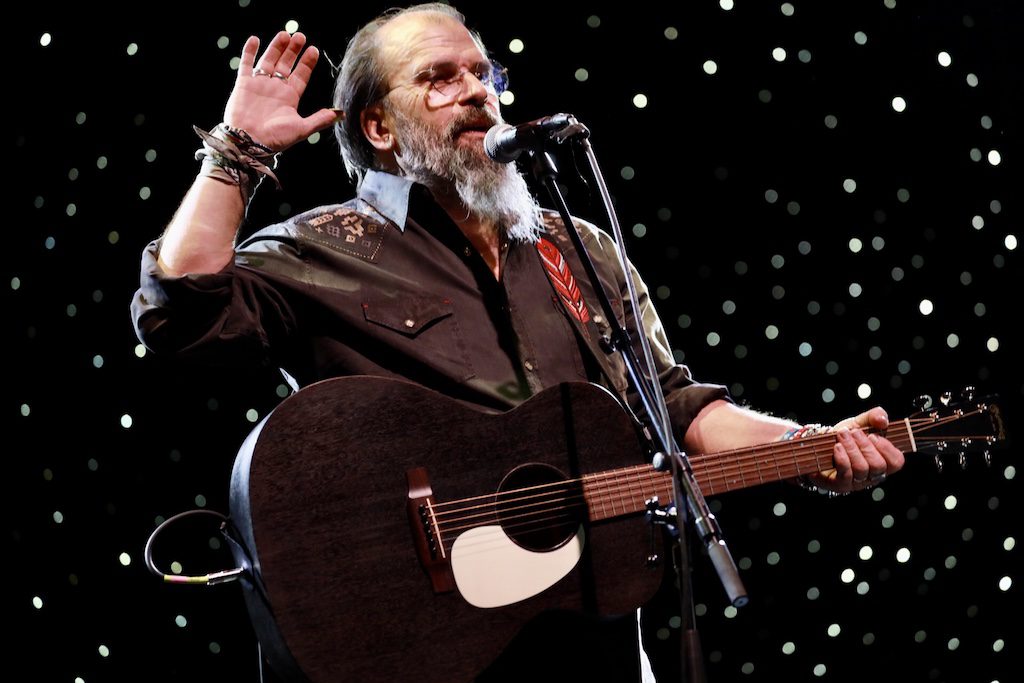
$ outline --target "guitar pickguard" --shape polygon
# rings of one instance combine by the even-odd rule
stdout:
[[[539,594],[554,585],[574,568],[582,555],[585,541],[585,533],[582,525],[568,542],[551,551],[537,552],[524,549],[507,536],[500,525],[476,527],[463,533],[456,540],[451,549],[451,566],[459,592],[468,603],[478,608],[495,608],[514,604]]]

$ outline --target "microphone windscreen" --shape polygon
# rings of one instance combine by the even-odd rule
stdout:
[[[506,132],[515,130],[513,126],[504,123],[492,126],[487,132],[483,141],[485,152],[489,158],[500,163],[510,163],[516,160],[521,153],[521,149],[515,149],[508,151],[502,149],[502,140],[507,137]]]

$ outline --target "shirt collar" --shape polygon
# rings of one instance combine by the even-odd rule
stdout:
[[[404,232],[408,214],[411,188],[415,184],[411,179],[372,169],[366,172],[358,191],[358,197],[383,217],[395,225],[399,230]]]

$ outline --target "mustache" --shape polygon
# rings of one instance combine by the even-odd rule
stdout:
[[[461,113],[446,126],[445,134],[448,139],[453,140],[462,132],[466,130],[479,129],[487,129],[503,122],[500,116],[485,108],[481,107],[476,109],[469,109]]]

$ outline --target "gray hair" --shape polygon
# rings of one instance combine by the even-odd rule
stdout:
[[[430,13],[443,15],[454,19],[465,27],[465,16],[449,4],[435,2],[388,10],[362,27],[349,42],[337,76],[334,93],[334,107],[344,111],[344,119],[335,125],[335,135],[339,144],[342,158],[350,177],[360,184],[367,169],[377,167],[375,150],[363,134],[361,122],[362,112],[383,98],[387,92],[387,65],[381,57],[378,36],[380,29],[397,17],[413,13]],[[486,51],[478,34],[470,30],[471,35],[485,55]]]

